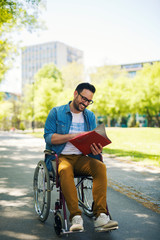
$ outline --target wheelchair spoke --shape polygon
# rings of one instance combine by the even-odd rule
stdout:
[[[35,170],[34,177],[33,185],[34,191],[35,208],[37,215],[38,213],[39,218],[41,221],[45,221],[47,218],[49,214],[50,206],[50,194],[51,196],[50,189],[50,183],[49,174],[44,161],[40,161],[37,166]]]
[[[78,183],[82,181],[79,179],[78,178],[77,188],[79,200],[79,204],[82,208],[84,212],[87,216],[92,217],[93,215],[93,210],[92,212],[93,207],[93,203],[92,190],[92,180],[91,178],[85,179],[85,177],[81,184]]]

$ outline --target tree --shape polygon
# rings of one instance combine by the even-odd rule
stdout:
[[[34,114],[34,99],[33,92],[34,86],[31,84],[29,84],[25,86],[24,90],[24,94],[22,98],[21,113],[21,120],[26,121],[32,122],[31,121],[33,120]]]
[[[49,111],[54,107],[58,105],[67,104],[65,103],[72,99],[73,91],[70,87],[64,89],[64,81],[62,77],[62,75],[58,68],[53,64],[52,63],[50,64],[44,65],[38,72],[35,76],[35,83],[30,85],[27,85],[25,88],[23,99],[21,119],[23,120],[27,120],[30,122],[34,120],[44,124],[48,115]]]
[[[129,105],[130,87],[131,89],[130,83],[130,79],[128,79],[125,72],[121,73],[119,69],[116,67],[115,68],[107,66],[102,66],[104,67],[99,67],[97,71],[92,76],[91,74],[91,79],[95,82],[97,90],[94,98],[95,102],[93,108],[92,108],[95,112],[97,116],[107,116],[108,123],[109,127],[111,123],[110,124],[111,119],[117,119],[117,121],[121,122],[122,117],[126,117],[128,114],[130,109]]]
[[[12,110],[12,103],[10,101],[6,101],[2,100],[4,101],[0,101],[0,110],[1,108],[0,115],[0,129],[5,130],[9,130],[11,126]]]
[[[73,93],[75,89],[75,88],[79,83],[84,82],[84,65],[76,62],[71,62],[73,63],[68,63],[68,64],[62,67],[61,71],[64,84],[63,89],[63,91],[58,94],[58,105],[62,105],[67,103],[68,102],[73,99]]]
[[[114,79],[114,80],[120,77],[120,76],[122,77],[126,76],[126,71],[121,69],[120,70],[120,66],[112,65],[114,66],[103,65],[105,66],[101,66],[91,70],[90,77],[92,84],[98,85],[103,84],[106,80],[107,79]]]
[[[66,64],[68,65],[63,66],[61,70],[63,79],[64,81],[64,89],[70,87],[68,88],[75,89],[75,85],[76,86],[81,82],[85,80],[83,80],[84,78],[84,68],[83,64],[77,63],[78,62],[74,62],[70,63]]]
[[[4,97],[4,93],[2,92],[0,92],[0,103],[2,101]]]
[[[38,17],[39,10],[38,9],[38,5],[40,4],[41,0],[22,0],[24,1],[18,0],[17,1],[11,0],[1,0],[0,3],[0,82],[3,78],[5,73],[11,66],[12,59],[17,50],[16,43],[14,43],[12,39],[13,33],[21,31],[24,29],[31,31],[36,28],[40,27],[40,23]]]
[[[93,107],[93,112],[95,107],[96,109],[96,113],[97,115],[105,117],[107,120],[109,127],[111,123],[111,119],[116,119],[116,121],[121,122],[122,118],[127,117],[127,116],[129,109],[129,99],[130,83],[130,79],[128,79],[126,71],[121,69],[120,66],[110,66],[104,65],[106,66],[97,67],[96,69],[92,70],[92,73],[90,73],[90,78],[92,83],[96,86],[98,94],[95,95],[94,100],[95,98],[95,103]]]
[[[57,105],[63,105],[67,103],[73,99],[73,93],[74,89],[73,88],[69,88],[69,87],[64,89],[58,94],[57,99]]]
[[[148,126],[153,126],[156,122],[156,125],[160,127],[160,63],[156,61],[153,65],[147,64],[145,65],[143,69],[138,72],[137,75],[133,81],[133,85],[132,90],[133,90],[132,99],[132,112],[141,114],[146,116],[148,121]]]
[[[73,89],[75,89],[75,85],[76,87],[80,82],[84,81],[84,67],[83,65],[76,62],[73,62],[68,64],[64,66],[63,66],[61,70],[63,79],[64,81],[64,89],[68,88]]]
[[[34,95],[34,108],[35,120],[40,121],[44,123],[48,114],[51,109],[52,108],[58,104],[59,95],[62,91],[64,86],[63,81],[61,74],[61,73],[55,65],[51,63],[46,65],[41,69],[38,72],[35,77],[36,80],[34,86],[34,91],[33,89]]]
[[[11,66],[11,62],[12,62],[11,56],[15,53],[16,50],[12,43],[10,43],[6,40],[4,40],[0,39],[0,83],[2,79],[3,79],[4,75]],[[1,34],[0,32],[0,36],[1,38]]]

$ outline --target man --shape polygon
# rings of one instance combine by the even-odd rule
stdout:
[[[80,83],[74,92],[74,97],[72,101],[65,105],[53,108],[48,115],[45,125],[45,132],[44,136],[46,143],[46,148],[53,150],[59,155],[59,164],[58,171],[61,181],[61,186],[70,214],[70,219],[72,223],[70,230],[71,231],[83,230],[83,220],[81,216],[81,211],[78,206],[78,201],[76,188],[74,182],[74,174],[91,175],[93,178],[93,196],[94,202],[93,211],[95,218],[94,225],[97,230],[100,228],[114,227],[118,226],[118,222],[110,220],[107,214],[106,205],[107,179],[106,172],[106,168],[105,164],[98,160],[97,161],[98,156],[102,151],[101,143],[97,145],[94,143],[90,146],[92,154],[85,156],[75,147],[68,141],[82,132],[93,130],[96,126],[96,121],[94,113],[85,108],[89,105],[93,103],[92,99],[95,92],[96,91],[94,86],[88,83]],[[48,170],[52,169],[51,161],[51,156],[46,157],[46,163]]]

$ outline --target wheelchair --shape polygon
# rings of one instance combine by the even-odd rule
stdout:
[[[67,210],[65,200],[63,194],[61,190],[60,181],[58,174],[58,155],[53,151],[49,150],[45,150],[44,153],[55,157],[55,159],[52,163],[53,167],[53,171],[49,172],[46,166],[45,161],[39,161],[35,169],[34,173],[33,184],[34,198],[35,210],[38,217],[41,222],[45,222],[48,217],[51,211],[54,215],[54,228],[57,235],[61,235],[71,233],[71,231],[69,231],[67,217]],[[75,184],[77,189],[78,199],[79,206],[81,207],[85,215],[89,217],[93,217],[93,203],[94,205],[92,194],[92,182],[93,180],[91,176],[74,176]],[[55,187],[59,196],[57,200],[54,199],[54,207],[53,211],[50,207],[51,205],[51,192]],[[110,217],[111,218],[108,207],[106,203],[107,210]],[[113,228],[109,230],[114,230]]]

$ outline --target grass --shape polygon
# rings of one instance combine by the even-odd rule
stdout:
[[[43,138],[44,131],[43,133],[43,131],[40,131],[36,132],[28,133],[26,134],[31,134],[35,137],[39,138]]]
[[[108,137],[111,139],[112,143],[104,148],[103,153],[105,153],[109,154],[113,157],[119,157],[119,158],[133,161],[138,162],[143,165],[160,167],[160,128],[106,128],[106,132]],[[39,131],[35,131],[34,133],[29,133],[36,137],[44,138],[43,137],[43,130]]]
[[[104,148],[104,153],[110,154],[114,156],[119,157],[123,159],[130,159],[128,160],[139,162],[144,165],[147,165],[160,167],[160,129],[158,128],[106,128],[107,135],[111,140],[112,142],[113,143]]]

